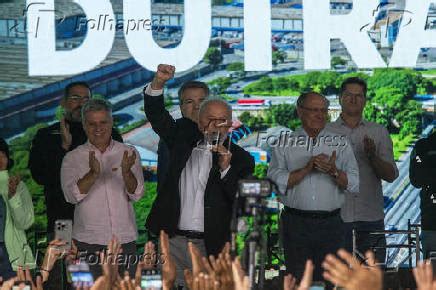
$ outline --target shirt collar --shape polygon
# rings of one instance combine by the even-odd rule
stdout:
[[[87,140],[86,144],[90,150],[92,150],[100,152],[101,151]],[[114,140],[112,139],[111,138],[109,145],[106,149],[105,152],[111,151],[113,148],[115,144]]]
[[[308,133],[305,130],[302,126],[294,132],[298,133],[297,134],[309,137]],[[318,136],[322,136],[325,133],[326,127],[324,127],[319,133],[316,138],[316,139],[320,137]]]
[[[340,125],[348,127],[343,118],[342,119],[342,114],[336,119],[335,123],[339,124]],[[364,126],[369,122],[367,121],[362,117],[359,123],[359,126]]]

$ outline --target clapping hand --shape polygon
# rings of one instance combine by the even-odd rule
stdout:
[[[60,132],[62,144],[62,146],[64,150],[68,151],[72,143],[72,136],[70,132],[70,128],[68,123],[67,123],[65,118],[61,118],[60,123]]]
[[[372,139],[366,135],[365,134],[363,141],[364,145],[364,149],[365,153],[369,159],[372,159],[376,154],[376,146],[374,140]]]
[[[97,178],[100,173],[100,164],[96,157],[95,156],[95,151],[90,151],[89,154],[89,165],[91,174],[93,174]]]
[[[122,173],[124,174],[130,171],[135,162],[136,158],[136,153],[133,149],[131,155],[129,155],[127,149],[125,152],[124,150],[123,158],[121,164]]]
[[[8,194],[9,198],[12,198],[16,193],[17,188],[19,183],[20,183],[21,179],[19,176],[11,176],[10,178],[9,176],[8,187]]]
[[[331,174],[331,175],[337,172],[336,163],[335,165],[336,159],[336,151],[333,151],[332,155],[329,157],[328,155],[324,154],[320,154],[316,156],[315,155],[314,164],[315,168],[326,174]]]

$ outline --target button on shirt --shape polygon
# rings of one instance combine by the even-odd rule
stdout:
[[[351,194],[346,196],[341,215],[345,222],[366,221],[376,221],[384,218],[384,204],[381,178],[377,177],[375,172],[370,163],[364,150],[364,136],[366,135],[374,140],[377,156],[394,167],[395,173],[395,178],[398,177],[398,169],[394,161],[392,141],[386,128],[379,124],[362,120],[356,128],[349,128],[340,116],[336,121],[327,125],[329,129],[334,131],[339,134],[347,135],[350,141],[359,166],[359,176],[360,190]]]
[[[294,132],[289,135],[285,135],[285,140],[280,140],[277,147],[273,147],[271,162],[268,171],[268,177],[274,181],[282,193],[286,192],[286,196],[281,201],[288,207],[302,210],[321,211],[332,211],[341,207],[343,203],[345,191],[353,192],[358,191],[359,186],[358,171],[358,166],[351,147],[346,137],[332,132],[326,129],[322,130],[315,139],[309,137],[303,128],[299,128]],[[333,177],[314,169],[308,174],[304,178],[300,183],[290,188],[287,186],[289,174],[294,171],[305,167],[312,157],[324,153],[330,157],[334,151],[336,151],[336,167],[346,173],[348,181],[346,190],[341,190],[335,182]]]
[[[106,151],[102,153],[94,146],[88,142],[69,152],[64,158],[61,170],[61,182],[66,201],[75,204],[73,231],[73,238],[86,243],[104,245],[108,244],[113,235],[117,236],[121,243],[127,243],[137,240],[137,229],[132,202],[140,199],[143,194],[144,184],[143,175],[138,152],[133,148],[119,142],[112,140]],[[81,194],[77,185],[78,180],[82,178],[89,170],[89,151],[95,151],[95,156],[100,164],[100,175],[87,194]],[[137,158],[131,170],[137,181],[137,187],[133,194],[128,194],[121,172],[121,164],[124,151],[128,151],[130,156],[134,150]]]

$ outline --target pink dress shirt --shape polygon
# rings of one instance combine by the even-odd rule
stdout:
[[[81,242],[92,244],[107,245],[114,234],[122,244],[137,240],[137,229],[132,202],[140,199],[143,195],[144,183],[139,154],[135,149],[117,141],[112,140],[106,151],[102,153],[94,146],[88,142],[71,151],[64,157],[61,169],[61,183],[66,201],[75,204],[73,231],[73,238]],[[89,151],[94,151],[96,157],[100,164],[100,175],[87,194],[81,194],[77,185],[78,180],[82,178],[89,170]],[[128,194],[121,172],[121,161],[126,150],[131,154],[132,150],[136,152],[136,160],[131,170],[138,182],[136,190],[133,194]]]

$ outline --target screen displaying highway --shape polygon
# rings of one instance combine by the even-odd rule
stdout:
[[[165,90],[165,105],[175,118],[181,117],[177,92],[183,82],[196,80],[208,83],[212,95],[226,99],[233,108],[233,140],[250,152],[256,163],[256,175],[264,178],[271,156],[270,138],[300,127],[295,102],[301,92],[312,90],[322,93],[330,100],[329,117],[333,122],[342,111],[338,101],[339,84],[347,77],[358,76],[368,81],[368,100],[364,114],[366,119],[382,124],[387,128],[393,141],[399,176],[393,183],[383,183],[386,230],[407,229],[409,225],[420,223],[419,190],[411,185],[409,178],[409,158],[415,141],[433,131],[436,87],[436,5],[431,1],[381,0],[361,1],[343,0],[195,0],[146,1],[122,0],[75,1],[63,0],[24,1],[6,0],[0,2],[0,136],[6,138],[11,145],[15,162],[13,171],[23,176],[33,196],[36,209],[35,241],[46,228],[44,197],[41,188],[31,179],[27,164],[30,143],[37,130],[58,120],[63,115],[59,105],[65,85],[73,81],[86,81],[91,85],[94,97],[104,98],[112,103],[116,125],[125,142],[136,147],[141,155],[146,181],[146,194],[135,206],[138,226],[142,229],[156,191],[157,148],[159,139],[145,118],[142,99],[142,89],[152,78],[158,63],[175,64],[176,74]],[[389,250],[387,263],[392,266],[408,263],[409,250],[393,248]],[[407,235],[388,235],[388,244],[407,243]]]

